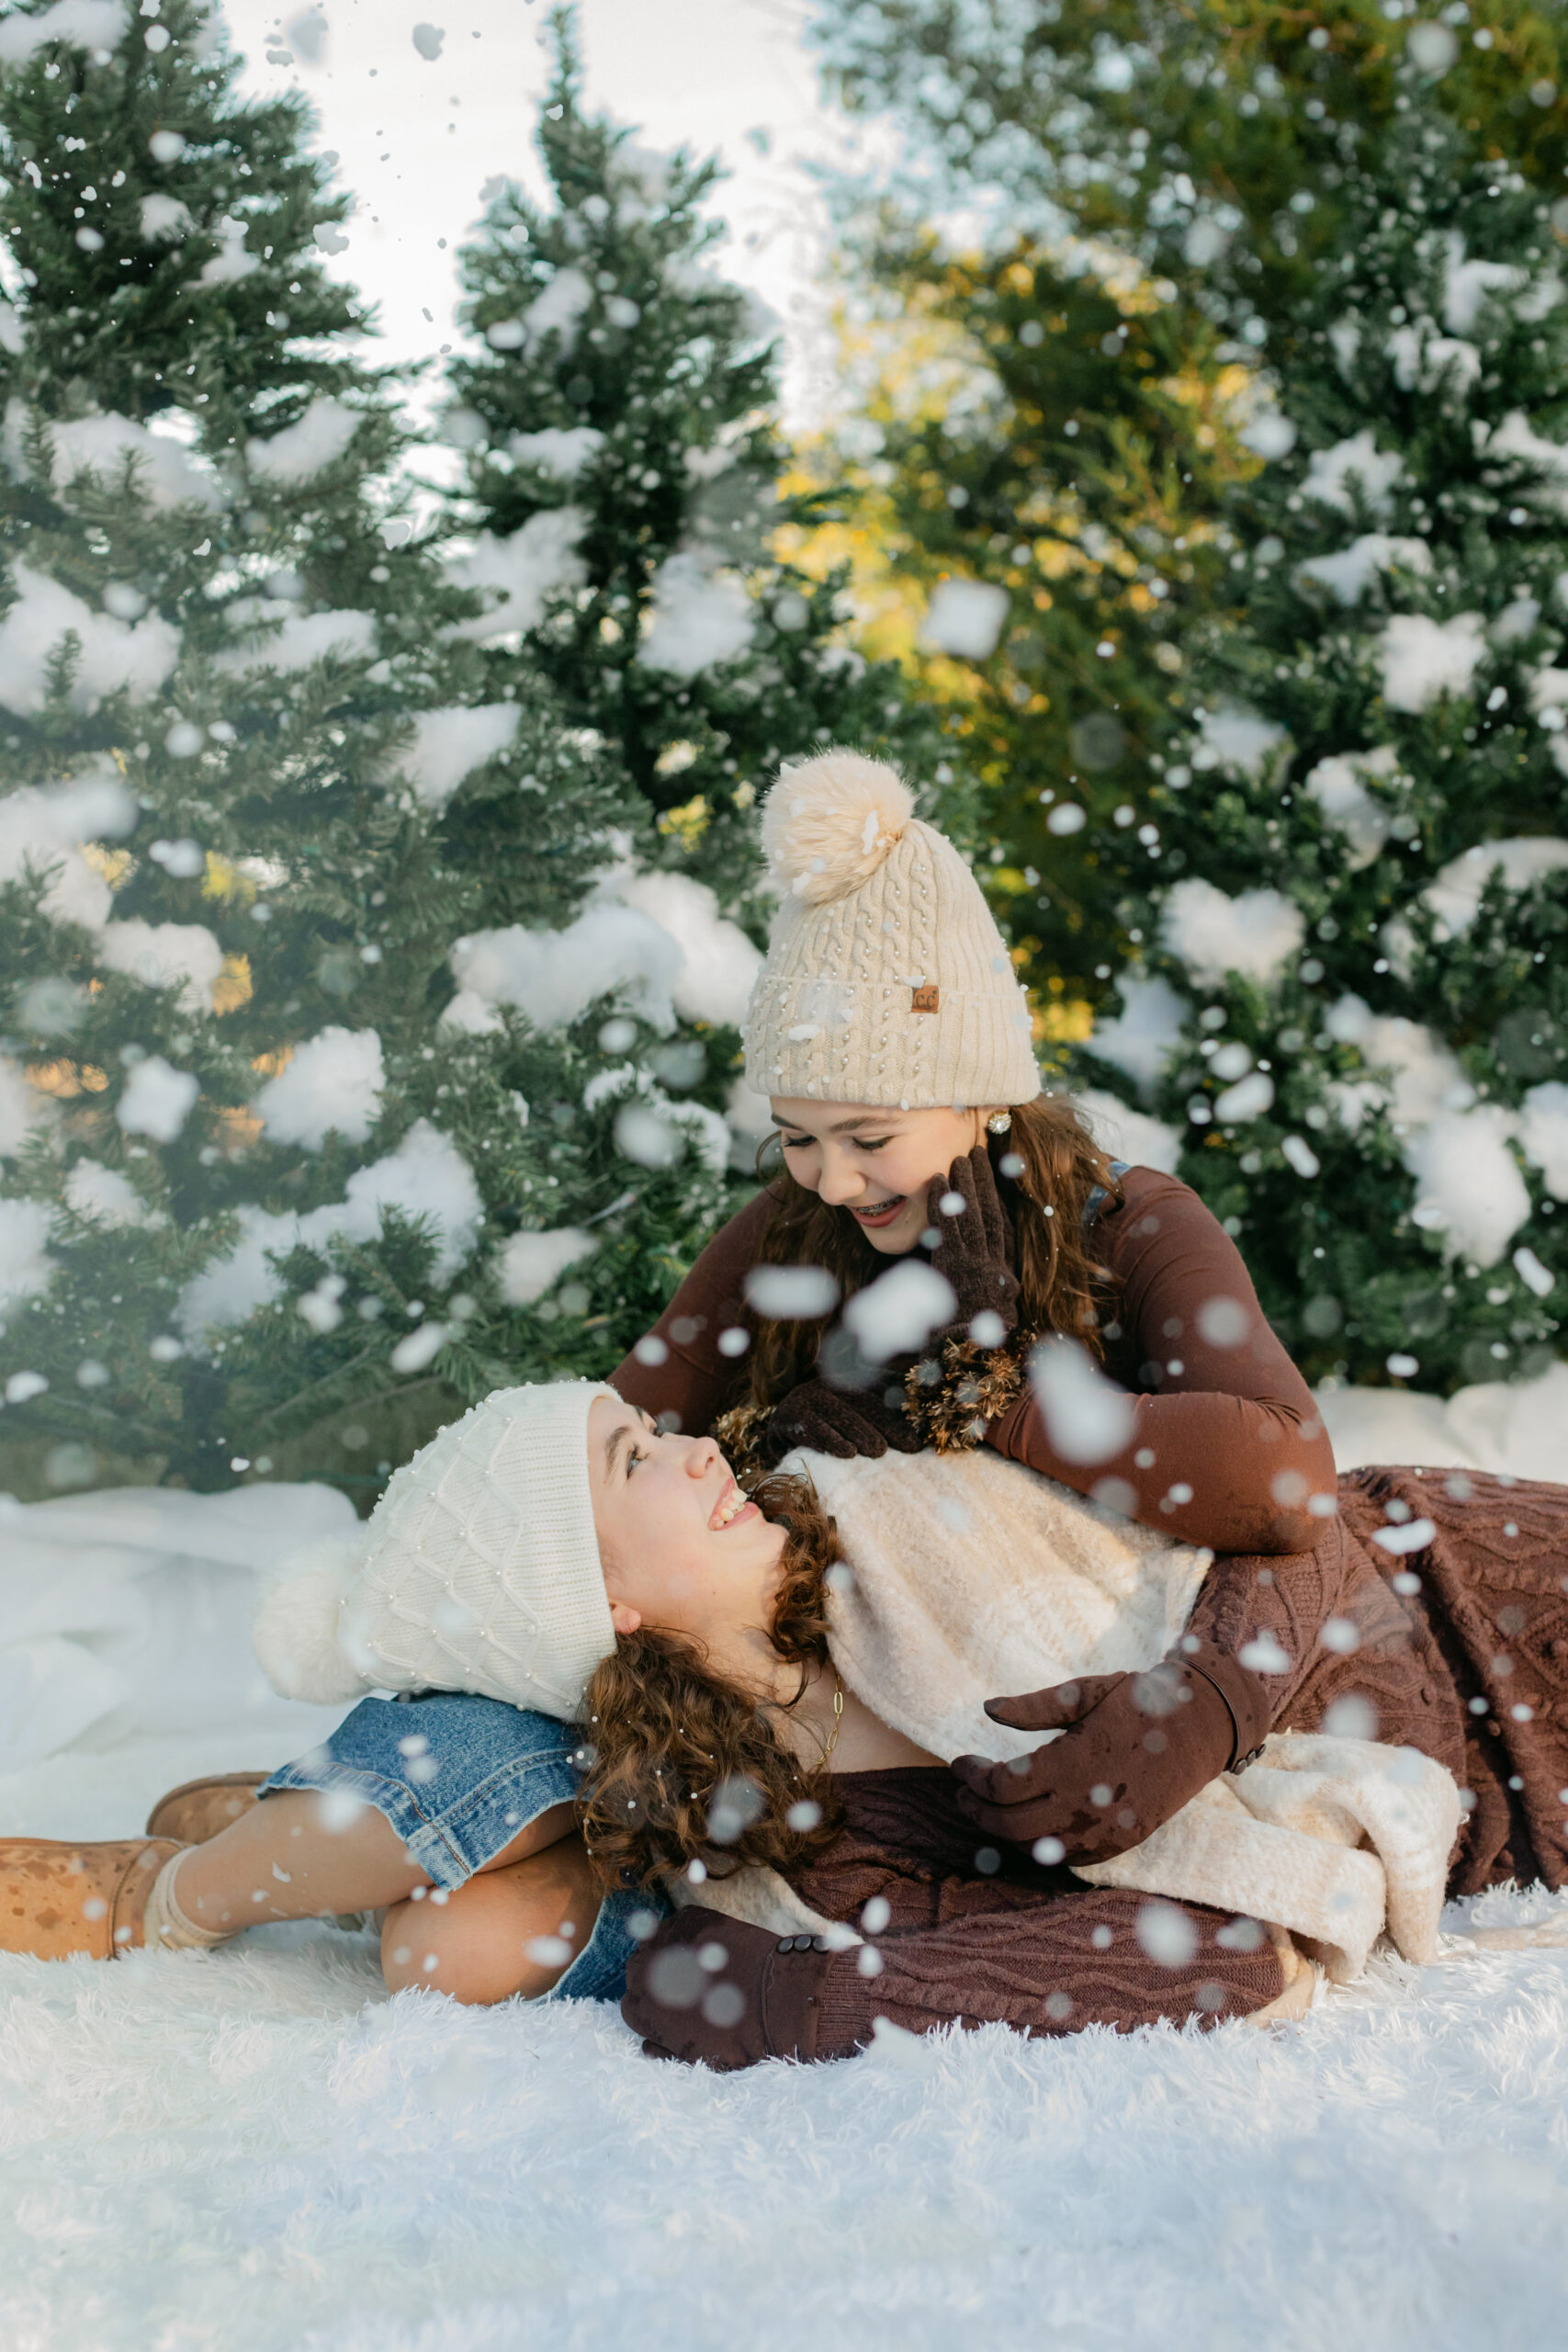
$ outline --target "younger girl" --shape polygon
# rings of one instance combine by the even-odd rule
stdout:
[[[1171,1906],[1157,1938],[1145,1930],[1141,1895],[1098,1886],[1040,1857],[1030,1824],[980,1842],[963,1810],[966,1789],[1004,1773],[1026,1785],[1062,1743],[1021,1755],[1022,1772],[960,1760],[954,1770],[869,1705],[829,1624],[846,1622],[829,1586],[839,1545],[808,1488],[787,1480],[748,1500],[713,1440],[660,1433],[610,1391],[575,1384],[499,1393],[450,1428],[396,1477],[350,1555],[327,1552],[285,1589],[263,1622],[262,1646],[276,1680],[328,1698],[369,1684],[427,1690],[442,1680],[537,1706],[581,1727],[580,1840],[569,1807],[537,1808],[505,1727],[488,1760],[474,1714],[517,1717],[502,1697],[366,1699],[325,1749],[272,1776],[260,1803],[201,1844],[214,1813],[247,1793],[224,1786],[169,1801],[162,1841],[85,1848],[15,1839],[0,1846],[0,1946],[48,1955],[221,1942],[255,1919],[387,1905],[382,1954],[389,1985],[428,1983],[472,2000],[559,1988],[604,1994],[626,1971],[626,2015],[658,2052],[742,2065],[766,2054],[826,2057],[862,2046],[879,2018],[920,2031],[938,2023],[1008,2022],[1026,2032],[1265,2010],[1285,1989],[1284,1961],[1247,1919],[1194,1902]],[[1258,1559],[1236,1564],[1237,1583],[1265,1598],[1258,1650],[1246,1666],[1213,1634],[1213,1576],[1157,1673],[1111,1672],[1095,1696],[1128,1696],[1150,1753],[1222,1774],[1245,1760],[1269,1725],[1311,1734],[1348,1703],[1458,1779],[1472,1727],[1514,1764],[1524,1869],[1560,1879],[1568,1491],[1386,1472],[1344,1481],[1337,1562],[1326,1551],[1280,1562],[1264,1584]],[[705,1900],[739,1864],[774,1874],[804,1928],[784,1933]],[[1450,1891],[1491,1882],[1494,1841],[1478,1802],[1447,1871]],[[1373,1534],[1394,1508],[1429,1522],[1418,1572],[1379,1561]],[[1086,1696],[1059,1688],[990,1707],[993,1719],[1048,1730]],[[1108,1818],[1122,1846],[1145,1827],[1116,1784],[1081,1792],[1085,1819]],[[965,1625],[951,1644],[955,1681],[976,1642]],[[661,1926],[660,1896],[697,1896]],[[444,1711],[468,1711],[447,1751]]]

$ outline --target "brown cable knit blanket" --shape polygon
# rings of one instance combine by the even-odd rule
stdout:
[[[1394,1468],[1356,1470],[1339,1478],[1340,1516],[1313,1553],[1265,1558],[1236,1556],[1214,1563],[1194,1611],[1190,1630],[1233,1650],[1259,1632],[1273,1633],[1294,1663],[1275,1679],[1274,1730],[1318,1731],[1336,1701],[1371,1710],[1363,1736],[1417,1747],[1449,1768],[1474,1802],[1450,1868],[1450,1893],[1469,1893],[1509,1878],[1568,1883],[1568,1810],[1559,1797],[1568,1773],[1568,1487],[1462,1472]],[[1427,1540],[1402,1555],[1373,1540],[1392,1519],[1432,1531]],[[1335,1649],[1336,1621],[1355,1630],[1357,1648]]]
[[[1450,1871],[1452,1894],[1510,1879],[1568,1883],[1568,1487],[1508,1482],[1479,1474],[1382,1469],[1340,1478],[1341,1515],[1313,1553],[1217,1561],[1199,1601],[1192,1628],[1233,1648],[1269,1631],[1294,1662],[1276,1679],[1275,1728],[1315,1732],[1337,1702],[1373,1711],[1372,1737],[1416,1747],[1452,1770],[1472,1801]],[[1005,2022],[1031,2033],[1066,2032],[1097,2021],[1125,2030],[1163,2018],[1213,2020],[1265,2007],[1283,1987],[1274,1949],[1219,1914],[1192,1905],[1162,1905],[1168,1934],[1152,1953],[1138,1933],[1147,1898],[1126,1891],[1086,1890],[1067,1871],[984,1849],[954,1804],[947,1773],[924,1770],[840,1776],[847,1820],[834,1846],[791,1882],[811,1909],[868,1933],[882,1967],[868,1978],[855,1951],[822,1955],[818,2055],[844,2055],[866,2041],[877,2016],[917,2032],[943,2022]],[[1393,1504],[1432,1532],[1404,1555],[1371,1542]],[[887,1917],[873,1931],[864,1908],[880,1896]]]

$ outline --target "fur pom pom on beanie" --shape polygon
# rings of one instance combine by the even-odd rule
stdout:
[[[766,961],[753,989],[745,1024],[746,1083],[761,1094],[910,1109],[1026,1102],[1041,1091],[1027,1001],[991,913],[969,868],[944,835],[915,816],[913,796],[893,768],[851,751],[834,749],[782,773],[763,805],[761,833],[770,869],[782,896]]]
[[[615,1395],[601,1384],[576,1380],[498,1390],[443,1430],[394,1475],[360,1535],[310,1546],[288,1561],[260,1602],[252,1628],[256,1656],[280,1694],[323,1704],[359,1698],[373,1690],[468,1690],[570,1721],[588,1677],[615,1644],[594,1527],[587,1446],[588,1413],[596,1396]]]

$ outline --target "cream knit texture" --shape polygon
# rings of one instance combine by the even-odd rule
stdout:
[[[562,1382],[498,1390],[443,1430],[394,1475],[359,1539],[299,1555],[261,1602],[253,1631],[257,1655],[271,1681],[284,1695],[330,1702],[377,1689],[467,1690],[571,1720],[588,1676],[615,1645],[593,1522],[587,1448],[588,1411],[596,1397],[615,1393],[599,1383]]]
[[[1462,1817],[1459,1791],[1448,1770],[1416,1750],[1334,1736],[1290,1733],[1269,1736],[1259,1758],[1239,1774],[1218,1777],[1137,1848],[1107,1862],[1077,1868],[1085,1882],[1197,1900],[1287,1928],[1337,1983],[1360,1975],[1376,1939],[1385,1930],[1404,1958],[1425,1964],[1438,1957],[1438,1924],[1445,1898],[1448,1858]]]
[[[1080,1676],[1142,1669],[1162,1658],[1185,1628],[1213,1555],[1135,1523],[1099,1514],[1070,1491],[983,1446],[971,1452],[840,1459],[805,1451],[787,1457],[785,1466],[805,1468],[834,1520],[852,1577],[829,1593],[832,1655],[846,1680],[888,1724],[945,1759],[968,1752],[1008,1758],[1033,1751],[1041,1735],[998,1726],[983,1711],[988,1697],[1048,1687]]]
[[[994,920],[969,867],[944,835],[914,816],[912,796],[893,769],[852,752],[832,751],[783,773],[763,807],[762,837],[773,878],[784,893],[764,965],[754,986],[744,1027],[747,1083],[764,1095],[910,1109],[1023,1103],[1041,1092],[1027,1001]]]

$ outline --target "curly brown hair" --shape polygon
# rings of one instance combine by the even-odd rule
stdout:
[[[585,1776],[578,1796],[579,1819],[596,1876],[604,1887],[660,1887],[697,1859],[716,1879],[755,1862],[787,1871],[832,1840],[840,1818],[826,1770],[805,1767],[780,1741],[768,1711],[753,1694],[710,1670],[699,1647],[682,1637],[645,1627],[617,1640],[615,1652],[598,1666],[587,1685],[583,1705]],[[828,1661],[827,1575],[841,1555],[836,1527],[807,1477],[773,1476],[754,1491],[763,1515],[787,1531],[770,1639],[780,1657],[802,1669],[793,1706],[809,1685],[808,1667]]]
[[[1012,1110],[1010,1133],[987,1138],[998,1191],[1013,1228],[1020,1282],[1019,1321],[1022,1330],[1068,1334],[1103,1360],[1102,1327],[1112,1303],[1111,1276],[1095,1257],[1084,1213],[1094,1188],[1102,1187],[1119,1207],[1122,1197],[1119,1180],[1071,1097],[1043,1094]],[[777,1205],[759,1243],[759,1263],[824,1266],[845,1296],[872,1282],[887,1265],[847,1212],[825,1204],[783,1168],[773,1171],[768,1187]],[[833,1311],[814,1319],[781,1321],[750,1317],[755,1334],[750,1363],[751,1402],[770,1408],[815,1374],[821,1344],[833,1319]],[[1002,1172],[1010,1154],[1023,1164],[1012,1175]]]

